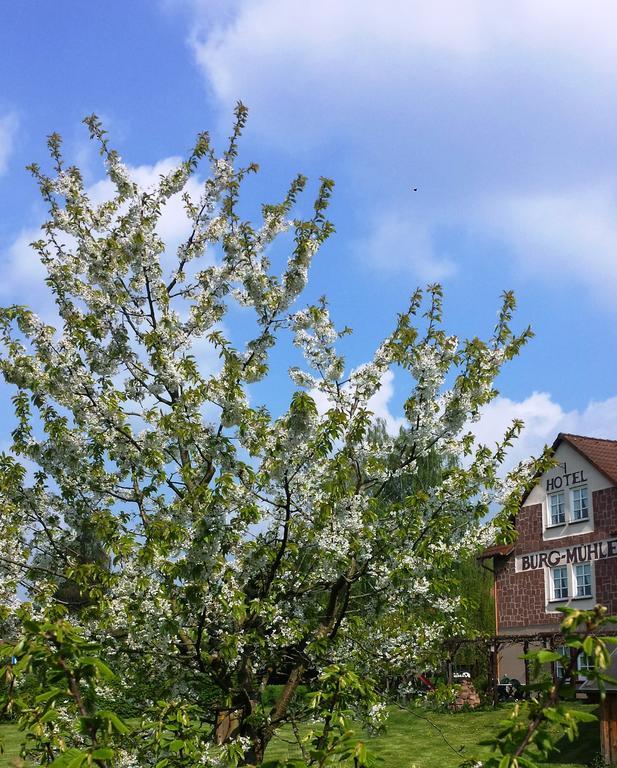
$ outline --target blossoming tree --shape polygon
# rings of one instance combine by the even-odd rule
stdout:
[[[291,722],[305,764],[324,765],[331,757],[353,754],[362,766],[365,748],[348,737],[346,714],[378,721],[382,702],[371,677],[378,666],[414,669],[436,648],[442,635],[461,629],[460,603],[447,566],[491,536],[482,523],[492,499],[510,509],[533,467],[519,468],[505,477],[500,468],[517,423],[494,449],[474,445],[468,426],[495,395],[494,378],[530,335],[510,331],[514,297],[506,292],[493,336],[461,342],[443,329],[439,286],[417,291],[369,362],[350,370],[338,349],[339,336],[325,302],[297,307],[313,256],[332,230],[325,213],[333,184],[323,179],[310,218],[294,218],[294,206],[307,181],[299,175],[280,204],[265,205],[258,226],[239,217],[240,183],[256,166],[237,167],[238,141],[247,113],[240,104],[230,146],[218,157],[204,133],[188,158],[150,190],[139,189],[94,116],[85,121],[98,144],[116,193],[103,202],[93,203],[78,168],[65,166],[58,137],[49,138],[54,175],[32,166],[50,215],[35,246],[44,264],[59,320],[53,328],[23,305],[0,310],[2,376],[15,387],[12,449],[1,456],[0,583],[4,644],[4,709],[18,715],[28,738],[24,753],[43,763],[75,767],[86,763],[171,766],[262,763],[268,743],[280,727]],[[288,371],[293,385],[288,407],[276,417],[249,395],[250,386],[267,378],[271,347],[288,339],[303,353],[305,363]],[[403,406],[408,426],[397,435],[376,435],[370,402],[390,368],[400,369],[409,389]],[[158,225],[167,204],[181,194],[191,232],[173,255],[161,239]],[[127,725],[110,704],[142,679],[157,685],[143,703],[144,720]],[[409,497],[388,491],[399,477],[417,472],[427,456],[438,454],[444,468],[437,483],[416,486]],[[222,323],[232,303],[241,305],[252,332],[241,344]],[[276,239],[284,232],[292,246],[282,274],[275,274],[269,260]],[[187,183],[205,163],[210,171],[196,200]],[[204,365],[196,352],[207,344],[218,352],[219,365]],[[297,729],[297,720],[311,715],[312,728]]]

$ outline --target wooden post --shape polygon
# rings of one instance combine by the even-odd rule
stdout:
[[[524,683],[526,687],[530,684],[529,675],[529,661],[526,657],[524,660],[524,674],[525,678]],[[524,655],[526,656],[529,651],[529,641],[525,639],[523,646]]]
[[[491,657],[490,642],[486,647],[487,654],[486,658],[487,664],[487,695],[489,691],[493,692],[494,684],[492,677],[492,662]]]
[[[558,681],[557,676],[557,667],[555,662],[551,662],[551,673],[553,685],[557,685]],[[555,651],[555,647],[554,636],[550,640],[550,649],[553,653]]]
[[[492,686],[493,707],[498,704],[498,686],[499,682],[498,673],[498,666],[497,662],[498,658],[499,646],[495,637],[491,643],[489,650],[489,681]]]
[[[609,765],[617,762],[617,691],[613,691],[609,690],[600,704],[600,722],[601,752],[604,762]]]

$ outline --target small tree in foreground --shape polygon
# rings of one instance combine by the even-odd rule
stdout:
[[[577,660],[583,654],[592,665],[586,673],[589,679],[594,682],[602,699],[606,694],[606,682],[614,686],[617,682],[607,672],[611,657],[610,646],[617,643],[615,635],[601,636],[603,630],[614,629],[617,617],[608,615],[605,607],[598,605],[593,609],[584,611],[566,607],[558,609],[564,616],[560,629],[567,657],[554,650],[543,649],[530,652],[524,656],[532,666],[535,683],[526,687],[527,701],[516,703],[507,720],[503,721],[497,734],[481,742],[490,747],[491,753],[487,758],[467,760],[461,768],[537,768],[538,764],[547,762],[560,752],[560,743],[567,739],[570,744],[578,737],[580,724],[597,721],[597,717],[591,712],[572,707],[571,702],[576,698]],[[564,664],[564,678],[556,681],[551,667],[557,662]],[[567,760],[569,755],[563,750],[562,757]]]
[[[217,158],[206,134],[200,136],[189,158],[147,191],[137,187],[94,116],[85,121],[99,146],[115,193],[101,204],[91,201],[78,169],[64,164],[57,135],[48,141],[56,171],[52,178],[33,165],[50,216],[34,246],[44,263],[60,321],[53,329],[27,308],[15,305],[0,311],[3,378],[17,388],[14,400],[16,423],[11,451],[1,456],[0,585],[6,654],[4,708],[19,718],[28,735],[24,755],[41,763],[75,767],[84,763],[171,766],[261,764],[268,742],[283,724],[292,723],[306,764],[319,765],[350,755],[364,765],[364,747],[349,739],[347,716],[378,722],[383,706],[373,681],[377,669],[422,666],[445,635],[462,628],[450,565],[493,535],[481,524],[493,499],[511,511],[535,467],[518,468],[503,479],[500,469],[518,422],[495,449],[474,445],[468,426],[496,394],[493,383],[503,363],[516,355],[530,334],[510,331],[513,295],[506,293],[493,336],[460,341],[443,330],[440,287],[417,291],[369,362],[350,371],[336,346],[339,336],[324,302],[296,309],[313,255],[333,230],[324,215],[333,184],[323,179],[310,218],[293,218],[294,205],[307,180],[297,177],[281,203],[264,205],[258,227],[242,219],[237,211],[241,182],[256,166],[236,169],[237,143],[247,113],[240,104],[228,149]],[[288,337],[304,356],[304,364],[288,371],[295,388],[285,411],[274,417],[249,389],[267,377],[271,347]],[[390,368],[401,368],[409,390],[403,405],[408,426],[396,436],[376,434],[369,402]],[[175,255],[168,252],[157,228],[169,200],[181,195],[192,230]],[[146,684],[140,724],[127,725],[110,703]],[[396,493],[400,479],[421,471],[435,454],[444,468],[436,482],[409,484],[410,495]],[[222,322],[232,303],[245,308],[243,329],[253,328],[244,344],[231,338]],[[291,232],[289,257],[279,276],[270,264],[275,238]],[[196,200],[187,184],[205,162],[211,171]],[[198,359],[206,344],[217,351],[221,363],[213,371]],[[297,721],[311,717],[312,731],[298,730]]]

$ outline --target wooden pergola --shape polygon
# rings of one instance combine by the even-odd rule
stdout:
[[[544,648],[553,650],[564,643],[563,634],[554,631],[528,634],[497,635],[472,639],[461,637],[454,637],[443,643],[448,653],[447,668],[448,683],[452,683],[452,668],[457,652],[464,646],[472,645],[486,649],[488,679],[494,706],[498,701],[498,674],[497,663],[499,651],[505,646],[513,644],[522,645],[525,655],[529,650],[530,645],[542,644]],[[600,702],[600,736],[602,757],[607,764],[611,765],[617,763],[617,684],[607,682],[601,697],[596,681],[583,681],[578,690],[592,697],[597,696]],[[611,677],[617,679],[617,647],[611,652],[611,663],[605,672]],[[529,662],[524,659],[525,685],[530,684]],[[617,629],[607,629],[597,634],[601,636],[617,636]],[[551,666],[554,681],[557,683],[556,666],[553,662]]]
[[[486,636],[471,639],[462,637],[452,637],[443,644],[448,654],[448,667],[447,674],[448,682],[452,684],[452,666],[459,650],[465,646],[473,646],[485,649],[489,690],[492,690],[493,701],[496,705],[498,698],[498,656],[501,649],[508,645],[522,645],[524,654],[528,653],[531,645],[542,644],[543,648],[554,649],[563,643],[563,637],[558,631],[532,633]],[[524,685],[530,685],[529,662],[524,659]],[[553,676],[555,671],[553,664]]]

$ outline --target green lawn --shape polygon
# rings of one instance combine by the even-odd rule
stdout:
[[[504,706],[496,710],[458,713],[454,714],[428,712],[422,709],[404,710],[392,709],[387,733],[370,739],[372,751],[383,759],[382,768],[409,768],[412,764],[422,768],[456,768],[462,760],[474,756],[482,757],[487,754],[486,748],[476,748],[477,742],[495,732],[501,720],[507,717],[509,709]],[[562,751],[551,760],[550,768],[569,768],[586,765],[599,752],[599,726],[597,722],[581,725],[581,739],[573,744],[566,741],[560,745]],[[18,734],[14,726],[0,726],[0,732],[5,738],[5,754],[0,757],[0,768],[8,768],[12,764],[11,759],[18,753]],[[286,742],[278,738],[269,746],[268,757],[272,758],[285,756],[291,748]],[[596,711],[595,707],[588,705],[578,705],[590,711]],[[290,733],[282,733],[283,738],[290,737]]]
[[[8,725],[0,725],[0,735],[3,739],[2,743],[4,748],[4,754],[0,755],[0,766],[4,768],[12,765],[12,758],[17,756],[19,752],[20,742],[20,735],[16,728]]]
[[[496,732],[500,722],[508,716],[510,707],[504,705],[495,710],[455,713],[437,713],[419,709],[405,710],[391,709],[387,733],[370,739],[371,751],[383,759],[382,768],[408,768],[413,765],[419,768],[455,768],[466,758],[487,756],[487,747],[476,747],[478,742]],[[568,768],[585,765],[599,752],[599,723],[581,724],[580,739],[573,744],[565,740],[560,745],[560,754],[556,754],[550,762],[550,768]],[[271,758],[296,755],[296,751],[281,739],[271,743],[267,756]],[[597,713],[597,706],[580,704],[581,708]],[[289,738],[292,734],[282,733],[283,738]]]

